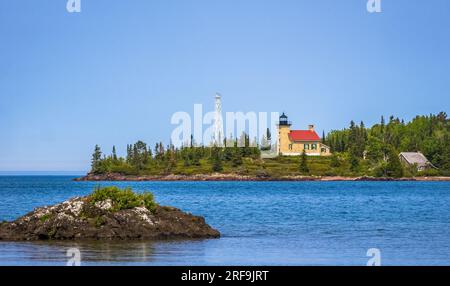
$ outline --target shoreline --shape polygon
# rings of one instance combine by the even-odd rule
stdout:
[[[329,176],[298,176],[272,177],[266,177],[250,176],[234,174],[220,174],[185,175],[169,175],[153,176],[149,175],[139,176],[132,176],[117,174],[109,174],[97,175],[89,174],[85,176],[74,179],[74,181],[131,181],[135,182],[144,181],[185,181],[189,182],[212,181],[254,181],[269,182],[284,181],[288,182],[315,181],[319,182],[358,181],[377,181],[381,182],[386,181],[398,181],[421,182],[450,182],[450,177],[439,176],[433,177],[411,177],[397,178],[360,176],[361,177]]]

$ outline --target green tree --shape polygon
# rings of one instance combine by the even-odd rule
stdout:
[[[118,159],[116,151],[116,147],[114,146],[113,145],[112,153],[112,157],[113,161],[117,161]]]
[[[304,149],[301,155],[300,160],[299,171],[303,174],[309,174],[310,171],[308,165],[308,160],[307,155],[305,150]]]
[[[232,158],[232,165],[233,167],[237,167],[243,164],[242,155],[242,153],[240,149],[237,145],[237,141],[236,141],[233,148],[232,153],[233,157]]]
[[[233,158],[233,148],[231,147],[225,147],[224,150],[223,155],[223,159],[226,161],[231,161]]]
[[[399,178],[403,176],[404,172],[403,167],[400,161],[397,153],[393,147],[390,147],[388,155],[388,159],[386,167],[386,172],[387,176],[392,177]]]
[[[331,156],[330,165],[331,167],[336,168],[341,166],[341,164],[338,157],[334,152]]]
[[[201,157],[202,159],[202,155],[204,147],[200,148],[192,148],[191,151],[191,164],[195,166],[199,166],[201,165],[200,160]]]
[[[212,147],[211,153],[212,167],[212,171],[215,172],[221,172],[223,169],[221,152],[221,148],[217,147]]]
[[[359,172],[359,170],[360,164],[359,159],[355,154],[354,152],[350,152],[349,155],[350,170],[355,173]]]
[[[100,147],[97,145],[95,145],[94,151],[92,155],[91,166],[91,172],[95,173],[99,173],[101,171],[100,168],[102,157],[102,153]]]
[[[271,141],[272,140],[272,136],[271,133],[270,128],[267,128],[266,131],[266,137],[268,141]]]
[[[128,144],[127,145],[127,154],[126,159],[127,163],[131,164],[133,160],[133,154],[132,145]]]
[[[367,147],[367,159],[374,163],[378,162],[384,159],[384,150],[383,146],[384,146],[383,142],[378,137],[370,135],[368,140]]]

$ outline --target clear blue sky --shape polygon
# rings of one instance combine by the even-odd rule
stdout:
[[[416,115],[450,111],[450,0],[382,0],[382,14],[369,14],[366,10],[366,0],[130,0],[82,0],[82,14],[70,14],[65,11],[66,0],[0,1],[0,171],[36,170],[81,171],[88,169],[93,146],[99,143],[107,152],[115,143],[120,154],[124,154],[126,144],[141,139],[152,144],[160,139],[168,143],[173,127],[169,120],[175,111],[191,111],[195,102],[212,106],[214,93],[218,91],[224,95],[224,111],[285,111],[298,129],[314,122],[319,131],[343,128],[353,119],[370,125],[378,121],[381,115],[395,115],[408,120]]]

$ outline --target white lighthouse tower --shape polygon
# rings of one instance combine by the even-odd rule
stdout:
[[[222,146],[223,144],[224,137],[222,113],[221,95],[218,93],[216,93],[215,100],[215,105],[214,126],[214,130],[213,145],[218,146]]]

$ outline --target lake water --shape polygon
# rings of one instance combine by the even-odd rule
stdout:
[[[223,238],[212,240],[156,242],[87,243],[63,242],[0,242],[0,265],[65,265],[67,260],[66,254],[68,249],[75,247],[81,251],[81,265],[366,265],[368,259],[366,255],[369,248],[378,248],[381,253],[381,264],[386,265],[450,265],[450,182],[122,182],[118,183],[74,182],[70,176],[0,176],[0,220],[12,220],[40,206],[54,204],[75,196],[88,195],[96,185],[108,185],[129,186],[138,191],[151,190],[160,204],[174,206],[204,217],[209,224],[221,232]]]

